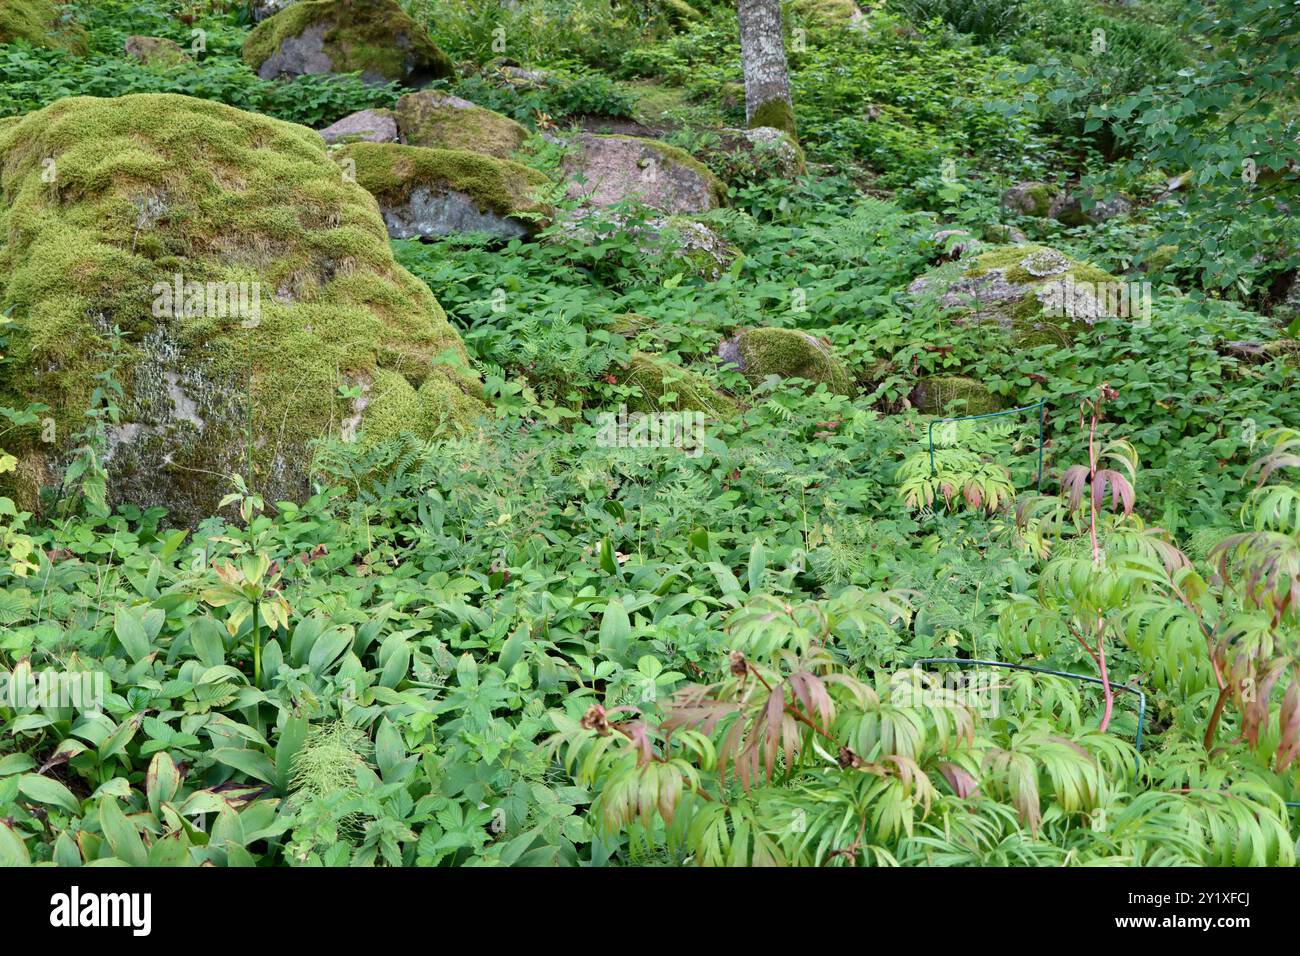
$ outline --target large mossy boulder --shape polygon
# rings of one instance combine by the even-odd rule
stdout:
[[[76,53],[84,53],[87,47],[84,31],[70,19],[69,13],[63,4],[52,0],[0,0],[0,44],[8,44],[18,40],[24,40],[34,46],[55,49],[61,49]]]
[[[943,309],[955,310],[959,322],[996,324],[1020,344],[1069,343],[1075,331],[1107,318],[1129,318],[1130,307],[1118,301],[1121,292],[1127,304],[1133,286],[1090,264],[1080,263],[1049,247],[1031,244],[993,247],[975,256],[944,265],[913,281],[907,290],[917,301],[933,301]]]
[[[429,38],[427,31],[408,16],[395,0],[299,0],[259,23],[249,34],[243,48],[243,58],[263,80],[312,74],[360,72],[364,81],[377,85],[395,81],[414,88],[455,73],[449,57]]]
[[[520,124],[498,113],[478,106],[461,98],[433,91],[419,91],[402,96],[396,105],[395,114],[401,142],[408,145],[475,152],[503,159],[510,159],[528,137],[528,130]]]
[[[804,331],[778,328],[755,328],[743,330],[718,346],[718,358],[734,365],[755,385],[772,375],[782,379],[797,378],[824,385],[833,393],[849,395],[853,390],[853,377],[850,371],[834,354],[828,342]]]
[[[120,421],[107,427],[105,451],[110,501],[168,508],[176,522],[191,522],[213,513],[237,473],[269,500],[300,498],[308,492],[312,440],[331,435],[369,434],[372,422],[391,430],[389,408],[402,408],[408,430],[431,438],[442,429],[465,429],[484,408],[463,345],[427,287],[395,263],[376,203],[364,189],[347,180],[314,131],[217,103],[170,94],[136,94],[113,99],[67,98],[0,129],[0,309],[14,320],[7,361],[0,369],[0,405],[46,404],[50,422],[8,435],[5,446],[21,458],[23,508],[33,506],[36,486],[58,486],[104,372],[121,385]]]
[[[590,207],[605,208],[627,201],[635,201],[669,215],[704,213],[725,204],[726,190],[720,180],[706,167],[683,150],[654,140],[630,136],[582,133],[573,140],[563,163],[563,172],[569,183],[568,196]]]
[[[391,238],[432,237],[472,231],[485,232],[507,238],[520,238],[535,232],[552,210],[541,199],[549,183],[541,173],[520,164],[476,153],[380,143],[359,142],[342,147],[335,155],[361,186],[376,198]]]

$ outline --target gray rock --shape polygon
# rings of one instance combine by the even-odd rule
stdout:
[[[582,134],[575,138],[563,164],[563,173],[569,181],[568,196],[588,206],[608,207],[627,200],[635,200],[668,215],[704,213],[722,205],[725,194],[723,185],[707,168],[683,152],[656,141],[631,136]]]
[[[396,142],[398,138],[397,126],[392,111],[380,109],[367,109],[346,116],[329,126],[319,131],[327,143],[359,141],[374,142]]]
[[[391,238],[400,239],[441,236],[474,231],[491,233],[508,239],[525,237],[529,232],[523,223],[482,210],[468,195],[452,190],[443,190],[421,185],[412,189],[405,203],[396,203],[383,199],[379,200],[383,218]]]
[[[292,4],[295,0],[252,0],[251,7],[253,22],[260,22]]]
[[[324,37],[330,25],[317,24],[308,27],[301,35],[285,38],[278,49],[259,66],[257,73],[262,80],[271,80],[279,77],[330,73],[333,69],[333,61],[324,48]]]

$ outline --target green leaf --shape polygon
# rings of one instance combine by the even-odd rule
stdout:
[[[137,614],[137,609],[126,606],[119,606],[116,612],[114,622],[114,633],[134,663],[141,661],[150,653],[150,641],[143,620],[143,616]]]
[[[259,751],[234,748],[216,748],[211,753],[212,758],[245,774],[275,787],[277,779],[277,771],[275,766],[267,756]]]
[[[62,783],[54,779],[36,774],[26,774],[18,778],[18,790],[27,797],[40,803],[59,807],[74,815],[80,811],[80,805],[69,789]]]
[[[631,639],[632,630],[628,614],[620,598],[611,598],[607,604],[603,615],[599,633],[599,646],[608,659],[622,662]]]
[[[31,862],[25,843],[16,831],[7,823],[0,820],[0,867],[9,867],[28,866]]]
[[[159,816],[161,805],[173,800],[179,788],[181,780],[179,772],[171,758],[166,752],[161,751],[154,756],[146,774],[145,787],[147,799],[151,810],[155,816]]]
[[[308,658],[308,666],[312,673],[318,676],[322,675],[352,644],[354,633],[351,627],[343,626],[335,626],[324,632],[312,645]]]
[[[101,802],[99,812],[100,825],[106,840],[115,856],[131,866],[143,866],[147,864],[147,855],[143,842],[134,826],[123,813],[116,798],[106,797]]]
[[[515,665],[521,658],[529,642],[529,626],[525,623],[517,627],[510,637],[505,643],[499,656],[498,662],[505,674],[509,675],[513,670]]]

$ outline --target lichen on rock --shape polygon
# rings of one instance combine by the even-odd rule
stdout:
[[[401,142],[408,145],[476,152],[508,160],[528,137],[528,130],[514,120],[458,97],[433,91],[420,91],[407,94],[399,99],[395,111]]]
[[[1118,278],[1090,264],[1077,262],[1057,251],[1041,245],[996,246],[972,258],[945,265],[913,281],[907,290],[917,301],[932,300],[943,308],[958,310],[959,321],[993,323],[1014,336],[1019,345],[1069,341],[1074,330],[1106,318],[1125,318],[1113,307],[1112,289],[1128,293],[1128,286]]]
[[[360,142],[341,147],[335,154],[338,161],[355,174],[356,182],[376,198],[392,238],[445,235],[468,231],[487,231],[507,238],[522,237],[535,231],[552,211],[541,197],[549,183],[543,175],[527,166],[477,153],[381,143]]]
[[[379,84],[396,81],[417,88],[434,79],[452,76],[455,70],[448,56],[429,38],[427,31],[402,10],[396,0],[299,0],[259,23],[246,38],[243,50],[244,61],[264,79],[312,74],[360,72],[365,82]]]
[[[135,94],[114,99],[66,98],[1,129],[0,310],[9,309],[15,322],[8,362],[0,371],[0,405],[47,404],[56,441],[45,444],[40,428],[13,433],[25,471],[57,484],[75,435],[83,428],[97,374],[110,370],[123,387],[120,424],[110,431],[107,451],[110,501],[167,507],[176,521],[189,522],[213,513],[236,472],[270,500],[299,498],[308,492],[311,441],[339,433],[350,418],[368,427],[364,404],[341,391],[390,372],[418,391],[434,379],[458,393],[451,430],[469,428],[480,388],[461,343],[427,287],[395,263],[373,198],[344,177],[312,130],[208,101],[170,94]],[[428,418],[412,418],[411,430],[433,436]],[[122,346],[114,356],[106,340],[119,328]],[[53,182],[44,174],[53,158]]]
[[[805,331],[779,328],[755,328],[743,330],[718,346],[718,356],[722,361],[734,364],[751,382],[756,384],[773,375],[783,379],[798,378],[824,385],[833,393],[848,395],[853,391],[854,380],[850,371],[833,352],[828,342]]]

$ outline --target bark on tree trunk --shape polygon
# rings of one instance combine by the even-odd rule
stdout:
[[[745,87],[747,125],[751,128],[761,126],[778,128],[795,135],[795,127],[781,23],[780,0],[737,0],[742,59]]]

